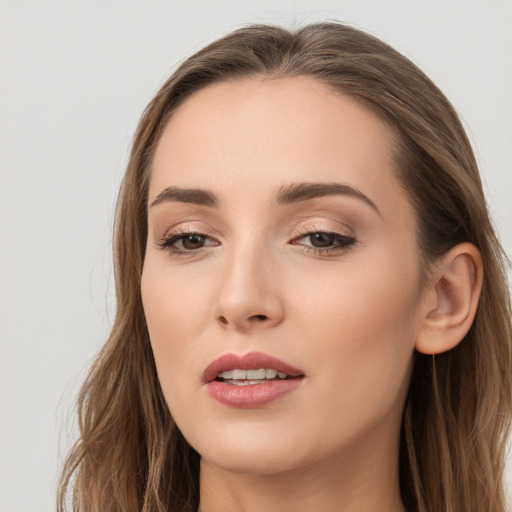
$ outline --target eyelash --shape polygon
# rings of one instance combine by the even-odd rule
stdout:
[[[318,228],[300,230],[300,236],[295,238],[292,242],[295,245],[300,245],[302,250],[308,252],[327,256],[346,251],[353,247],[357,241],[354,237],[340,233],[335,231]],[[317,234],[329,235],[334,237],[333,243],[337,243],[337,246],[324,248],[295,243],[296,241]]]
[[[161,249],[166,250],[172,255],[181,256],[188,256],[198,252],[200,252],[196,250],[178,250],[172,245],[175,243],[186,238],[187,236],[196,235],[205,238],[210,238],[207,234],[191,229],[182,229],[182,230],[171,233],[160,240],[158,243]]]
[[[301,249],[309,253],[313,253],[326,256],[348,250],[354,246],[356,242],[355,238],[338,232],[321,229],[313,230],[309,229],[300,232],[300,236],[290,242],[294,245],[300,245]],[[185,250],[176,249],[173,245],[189,236],[196,235],[207,239],[211,239],[207,234],[194,230],[184,229],[170,234],[162,239],[157,243],[162,250],[167,250],[173,256],[184,257],[199,253],[203,247],[196,250],[193,249]],[[317,234],[321,234],[333,236],[334,238],[333,242],[340,244],[336,246],[324,248],[301,244],[296,243],[296,241]]]

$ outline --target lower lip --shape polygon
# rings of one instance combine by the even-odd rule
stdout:
[[[218,381],[212,381],[207,384],[207,388],[210,394],[214,399],[222,404],[239,408],[256,408],[264,406],[297,388],[302,381],[302,376],[297,378],[281,380],[275,380],[258,384],[239,386]]]

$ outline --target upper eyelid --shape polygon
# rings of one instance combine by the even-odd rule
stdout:
[[[186,224],[184,225],[183,224],[164,230],[162,235],[158,237],[155,232],[155,238],[161,241],[167,240],[174,237],[177,237],[196,234],[207,237],[213,239],[217,239],[218,237],[216,234],[212,235],[211,232],[216,230],[213,230],[209,227],[197,226]]]
[[[188,235],[199,235],[205,238],[212,240],[218,241],[216,238],[208,234],[201,230],[177,230],[175,231],[169,232],[164,235],[158,239],[160,243],[164,243],[169,240],[174,238],[176,242],[183,239]]]
[[[334,228],[326,225],[314,224],[316,225],[298,228],[292,236],[296,237],[301,235],[306,236],[309,234],[324,232],[334,234],[341,236],[354,236],[352,230],[346,229]],[[214,239],[221,238],[220,235],[207,233],[208,229],[204,229],[187,226],[180,228],[172,229],[166,232],[160,239],[166,239],[175,236],[193,234],[198,234],[205,237]]]
[[[291,229],[296,233],[309,233],[319,231],[324,231],[335,232],[345,235],[353,235],[353,229],[338,219],[328,218],[321,218],[324,216],[301,216],[286,224],[291,227],[292,223],[299,226]],[[201,219],[191,219],[182,221],[177,223],[173,226],[165,230],[164,236],[169,236],[174,234],[189,233],[199,233],[218,238],[223,238],[218,229]]]
[[[314,234],[322,233],[332,235],[339,238],[355,238],[355,237],[346,233],[342,233],[337,231],[329,230],[324,230],[318,230],[301,233],[292,240],[298,240]]]
[[[326,232],[340,235],[341,236],[353,236],[352,230],[347,228],[334,227],[323,224],[316,224],[312,226],[303,227],[297,228],[297,233],[306,235],[308,234],[320,232]]]

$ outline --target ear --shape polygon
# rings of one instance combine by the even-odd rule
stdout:
[[[436,262],[434,267],[431,287],[427,289],[421,316],[421,324],[416,340],[415,346],[418,351],[427,354],[438,354],[449,350],[456,346],[462,340],[469,330],[474,320],[482,287],[483,273],[482,259],[479,250],[471,243],[462,243],[453,248]]]

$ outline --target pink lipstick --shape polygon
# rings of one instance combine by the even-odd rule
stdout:
[[[302,381],[304,376],[303,372],[276,358],[259,352],[252,352],[242,356],[234,354],[226,354],[212,362],[203,373],[203,380],[212,398],[225,405],[241,408],[254,408],[261,407],[296,389]]]

